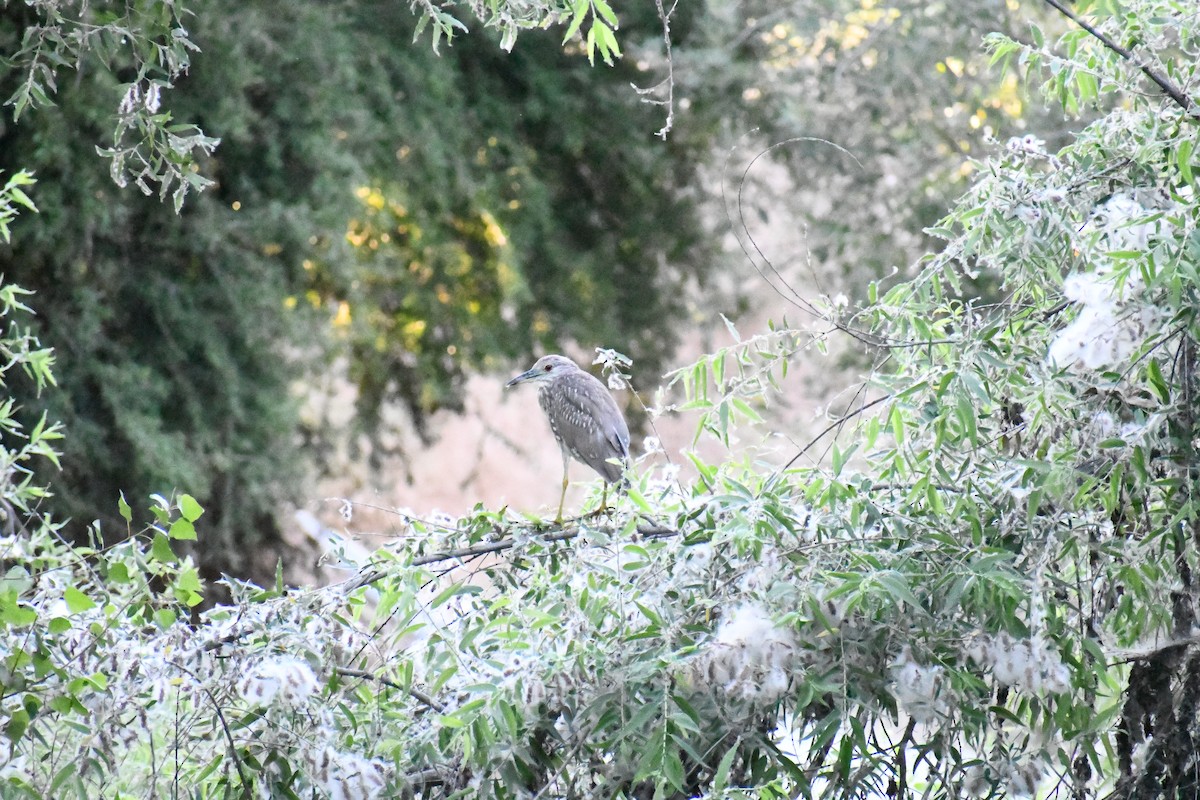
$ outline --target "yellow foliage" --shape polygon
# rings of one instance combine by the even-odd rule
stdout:
[[[405,348],[412,350],[416,349],[426,329],[427,325],[426,321],[422,320],[414,320],[405,324],[401,331]]]
[[[351,220],[346,235],[346,239],[349,244],[356,248],[361,247],[367,241],[369,234],[364,224],[357,220]]]
[[[491,246],[495,248],[502,247],[507,244],[507,238],[503,230],[491,213],[485,210],[480,212],[480,218],[484,225],[484,237],[486,242]]]

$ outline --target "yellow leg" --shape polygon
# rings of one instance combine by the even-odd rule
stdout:
[[[607,504],[607,489],[608,485],[607,482],[604,485],[602,495],[601,511],[606,511],[608,507]]]
[[[562,491],[560,495],[560,502],[557,516],[555,522],[561,524],[562,522],[563,512],[563,508],[565,500],[565,495],[568,485],[568,480],[567,475],[564,471],[564,475],[562,483]]]
[[[563,465],[562,491],[560,495],[560,502],[557,516],[555,520],[557,524],[562,524],[563,508],[568,485],[569,455],[567,448],[560,443]]]

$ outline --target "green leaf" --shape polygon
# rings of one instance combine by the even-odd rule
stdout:
[[[1152,388],[1160,401],[1165,404],[1170,403],[1170,392],[1166,382],[1161,372],[1160,367],[1156,358],[1152,358],[1147,361],[1146,369],[1147,378]]]
[[[683,789],[684,785],[684,767],[678,750],[673,747],[666,747],[662,764],[663,774],[672,787],[678,791]]]
[[[599,13],[602,18],[614,29],[619,28],[619,22],[617,16],[605,0],[592,0],[592,5],[595,11]]]
[[[178,504],[181,513],[184,519],[193,523],[203,515],[204,511],[203,507],[189,494],[182,494],[179,499]]]
[[[564,45],[569,40],[578,32],[590,6],[589,0],[575,0],[573,8],[574,15],[571,22],[562,41]]]
[[[64,599],[69,610],[73,613],[78,613],[96,608],[96,603],[81,590],[73,586],[68,586],[64,593]]]
[[[156,532],[151,547],[151,554],[152,558],[162,563],[175,563],[176,557],[172,549],[168,537],[161,532]]]
[[[460,595],[479,595],[483,590],[478,586],[473,584],[455,583],[442,590],[430,603],[430,608],[438,608],[454,597]]]
[[[735,396],[731,400],[734,408],[746,419],[754,423],[761,423],[763,418],[744,400]]]
[[[627,496],[641,509],[647,513],[653,513],[652,507],[643,494],[638,491],[633,485],[628,489]]]
[[[596,44],[596,33],[597,27],[602,24],[595,20],[587,33],[585,44],[589,62],[589,64],[594,65]]]
[[[740,738],[733,746],[729,747],[719,763],[716,773],[713,780],[710,796],[717,797],[721,795],[728,784],[729,776],[733,762],[739,752],[740,742]]]
[[[7,190],[14,201],[32,211],[37,212],[37,209],[32,200],[19,188],[10,185]]]
[[[172,523],[168,531],[168,535],[171,539],[184,540],[196,540],[197,537],[193,523],[184,518],[179,518]]]
[[[1181,175],[1189,184],[1194,182],[1191,160],[1194,145],[1191,140],[1183,139],[1177,145],[1175,156],[1176,163]]]
[[[14,591],[0,595],[0,623],[16,627],[30,625],[36,622],[38,618],[37,612],[31,608],[20,604]]]
[[[132,513],[131,508],[124,497],[123,492],[122,491],[119,495],[118,507],[120,515],[128,524],[132,524]]]
[[[9,712],[9,719],[4,728],[4,732],[8,739],[13,743],[19,741],[24,734],[30,721],[30,715],[24,708],[15,708]]]
[[[202,585],[197,570],[193,567],[187,565],[178,575],[172,588],[176,598],[189,607],[193,607],[203,601],[202,593]]]
[[[611,28],[602,22],[596,21],[593,25],[593,30],[596,34],[596,40],[599,45],[605,63],[611,66],[613,63],[613,57],[619,57],[622,55],[619,45]]]
[[[107,565],[105,573],[106,581],[115,584],[124,584],[130,582],[130,576],[128,567],[122,562],[112,562]]]
[[[905,602],[918,611],[922,609],[921,605],[913,593],[905,577],[900,573],[893,570],[885,570],[874,576],[875,582],[888,593],[892,599]]]
[[[991,404],[991,398],[983,383],[977,375],[970,371],[963,371],[958,375],[970,393],[980,401],[986,404]]]

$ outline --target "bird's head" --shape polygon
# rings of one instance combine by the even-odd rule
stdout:
[[[580,369],[572,360],[560,355],[547,355],[538,359],[530,369],[516,376],[505,385],[511,387],[524,382],[547,383],[562,375],[572,371],[579,371]]]

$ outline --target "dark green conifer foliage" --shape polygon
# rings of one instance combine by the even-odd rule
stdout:
[[[492,40],[463,38],[434,57],[423,39],[413,44],[413,19],[403,3],[227,2],[193,3],[190,36],[201,47],[185,80],[163,96],[163,107],[223,142],[202,169],[217,185],[189,198],[180,216],[166,203],[114,185],[95,148],[104,143],[129,76],[87,63],[61,80],[54,105],[0,121],[0,170],[34,169],[42,214],[23,217],[0,261],[0,273],[34,290],[42,340],[58,350],[61,391],[49,399],[68,433],[52,509],[84,523],[100,516],[109,532],[123,531],[115,498],[187,490],[207,508],[203,561],[207,570],[263,573],[274,564],[279,504],[303,496],[302,438],[292,387],[348,345],[368,431],[383,400],[402,399],[419,425],[436,408],[456,405],[464,369],[501,363],[567,340],[621,346],[653,374],[672,342],[683,282],[705,271],[694,210],[678,191],[692,179],[682,154],[652,137],[662,117],[628,90],[634,67],[590,68],[579,54],[563,54],[555,32],[523,35],[513,54],[503,54]],[[347,241],[355,225],[373,222],[360,193],[374,187],[421,233],[417,242],[392,229],[389,245],[372,251]],[[23,5],[0,8],[0,42],[17,42],[36,17]],[[409,266],[415,260],[432,265],[433,279],[417,280]],[[0,95],[9,96],[19,76],[0,70]],[[348,325],[335,325],[342,302],[350,312]],[[42,400],[20,397],[30,414]]]

